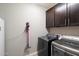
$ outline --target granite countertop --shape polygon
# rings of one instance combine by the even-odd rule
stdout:
[[[58,35],[48,34],[46,35],[41,37],[37,37],[41,39],[42,39],[46,41],[53,41],[58,39]]]
[[[47,37],[45,36],[41,36],[43,37],[37,37],[46,41],[49,41]]]

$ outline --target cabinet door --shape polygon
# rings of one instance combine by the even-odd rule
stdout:
[[[59,27],[66,26],[66,4],[64,3],[59,3],[61,4],[57,4],[55,7],[55,27]]]
[[[48,56],[48,42],[44,40],[46,39],[43,39],[40,37],[39,36],[38,41],[37,51],[41,51],[38,53],[38,56]]]
[[[73,4],[68,4],[69,12],[69,22],[68,22],[70,26],[75,26],[79,25],[79,4],[77,3],[71,3]]]
[[[54,27],[54,8],[52,8],[46,12],[46,27]]]

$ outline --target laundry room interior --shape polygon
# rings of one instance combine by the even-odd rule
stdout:
[[[0,3],[0,56],[79,56],[79,3]]]

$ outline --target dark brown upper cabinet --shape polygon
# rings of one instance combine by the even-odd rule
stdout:
[[[49,27],[54,27],[54,8],[52,8],[47,11],[46,12],[46,25],[47,29]]]
[[[49,9],[46,13],[46,26],[49,27],[58,27],[71,26],[79,26],[79,3],[58,3],[58,4],[53,7],[54,8]]]
[[[69,10],[68,14],[69,12],[68,22],[69,26],[79,26],[79,3],[68,3],[68,12]]]
[[[65,3],[59,3],[61,4],[57,4],[55,7],[55,27],[62,27],[67,25],[67,22],[66,24],[67,20],[66,14],[67,16],[66,11],[66,7],[67,7]]]

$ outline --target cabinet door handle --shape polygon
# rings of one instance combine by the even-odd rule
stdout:
[[[69,27],[70,20],[68,17],[68,25]]]
[[[66,17],[65,19],[65,27],[66,25]]]

